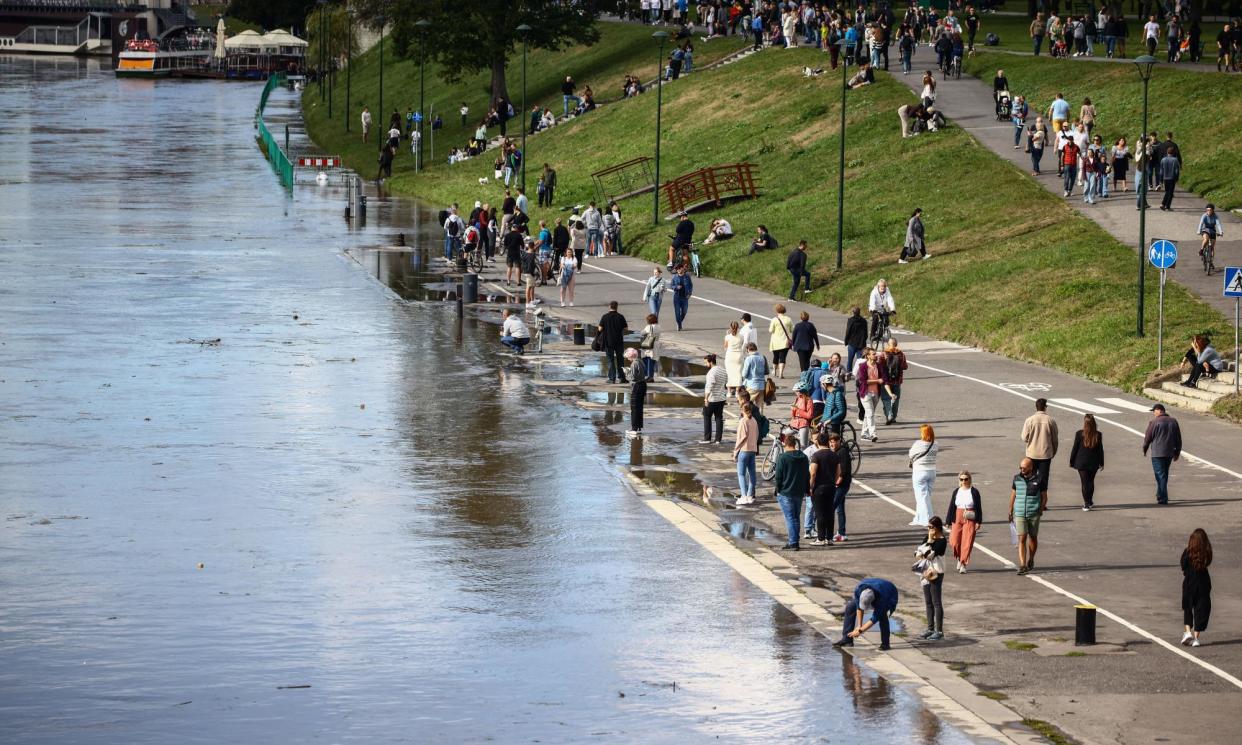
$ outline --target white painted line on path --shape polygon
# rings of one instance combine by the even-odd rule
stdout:
[[[1143,403],[1130,401],[1126,399],[1115,397],[1103,397],[1098,400],[1109,405],[1128,410],[1149,413],[1151,406],[1156,402],[1149,402]]]
[[[908,359],[911,366],[983,385],[1033,402],[1037,397],[979,378],[935,367]],[[1242,480],[1241,473],[1194,455],[1183,449],[1182,454],[1189,462],[1202,464],[1226,474],[1238,480]],[[646,280],[633,278],[612,270],[591,264],[583,267],[608,273],[625,280],[640,284]],[[1123,430],[1142,438],[1145,433],[1121,423],[1105,418],[1096,420]],[[749,311],[712,300],[700,295],[693,296],[700,301],[740,313]],[[1081,415],[1088,412],[1065,405],[1053,403],[1054,408]],[[843,340],[821,333],[821,337],[842,345]],[[756,313],[750,313],[753,317],[771,321],[771,317]]]
[[[1114,409],[1110,409],[1105,407],[1071,398],[1054,398],[1049,400],[1050,402],[1077,409],[1094,414],[1116,414],[1121,413]]]

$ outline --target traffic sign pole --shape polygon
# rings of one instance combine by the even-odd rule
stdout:
[[[1160,269],[1158,323],[1157,370],[1162,367],[1163,357],[1163,319],[1164,289],[1167,276],[1167,270],[1175,266],[1177,259],[1177,248],[1174,242],[1162,239],[1152,240],[1149,252],[1149,259],[1155,268]]]
[[[1163,318],[1164,292],[1167,272],[1164,268],[1160,270],[1159,293],[1158,330],[1157,363],[1156,370],[1161,370],[1163,362]]]
[[[1226,267],[1223,272],[1224,286],[1223,293],[1225,297],[1233,297],[1235,301],[1235,349],[1234,360],[1235,394],[1239,393],[1240,378],[1242,380],[1242,371],[1239,367],[1239,329],[1242,318],[1242,267]]]
[[[1242,369],[1239,368],[1239,333],[1240,309],[1242,309],[1242,299],[1235,298],[1235,355],[1234,366],[1235,388],[1235,395],[1239,393],[1239,381],[1242,380]]]

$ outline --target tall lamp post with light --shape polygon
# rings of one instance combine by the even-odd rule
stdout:
[[[421,171],[421,165],[423,161],[423,140],[424,122],[426,118],[425,111],[425,41],[427,30],[431,24],[425,19],[421,19],[414,24],[418,31],[420,44],[419,55],[420,90],[417,129],[419,138],[416,165],[416,170]]]
[[[1138,197],[1139,205],[1139,235],[1138,258],[1139,267],[1137,309],[1137,336],[1141,338],[1144,334],[1145,272],[1147,257],[1145,230],[1145,216],[1147,208],[1148,178],[1150,164],[1144,157],[1144,170],[1140,184]],[[1143,105],[1142,128],[1138,146],[1146,153],[1146,141],[1148,125],[1148,91],[1153,67],[1157,60],[1153,56],[1143,55],[1133,60],[1143,84]]]
[[[848,66],[845,62],[847,46],[847,41],[843,38],[838,42],[843,72],[841,94],[839,161],[837,247],[836,269],[840,270],[843,266],[843,230],[844,208],[846,124],[846,94],[848,89],[847,76]]]
[[[326,53],[325,32],[325,21],[327,0],[317,0],[319,28],[318,38],[317,61],[317,80],[322,104],[325,98],[324,81],[324,65]]]
[[[661,30],[653,33],[652,38],[657,40],[658,44],[657,73],[657,110],[655,148],[655,158],[653,204],[653,225],[659,226],[660,154],[662,99],[663,63],[663,47],[670,35],[666,32]]]
[[[333,117],[333,107],[335,76],[335,66],[334,51],[332,43],[332,35],[335,11],[327,18],[327,33],[325,36],[325,42],[327,50],[329,84],[328,95],[328,114],[329,122]]]
[[[379,27],[379,100],[377,114],[381,121],[382,127],[386,117],[383,100],[384,88],[383,80],[384,66],[383,56],[384,44],[384,30],[386,22],[385,16],[381,14],[376,17]],[[387,132],[387,129],[382,129],[381,132]],[[384,135],[381,135],[382,142]]]
[[[345,120],[345,128],[347,133],[351,131],[351,115],[352,71],[352,28],[354,17],[354,10],[347,5],[346,9],[347,29],[347,72],[346,95],[344,118]]]
[[[527,101],[527,62],[528,34],[533,28],[526,24],[521,24],[514,30],[521,36],[523,45],[522,66],[522,109],[519,118],[522,130],[520,188],[524,194],[526,186],[526,165],[528,158],[526,139],[528,126],[526,109]]]

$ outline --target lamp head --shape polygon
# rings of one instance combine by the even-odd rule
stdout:
[[[418,29],[420,33],[424,32],[431,26],[430,22],[425,19],[421,19],[413,24]]]
[[[527,24],[523,23],[515,28],[515,31],[524,36],[534,29]]]
[[[665,40],[669,39],[669,34],[665,31],[661,30],[653,33],[652,38],[663,44]]]
[[[1134,60],[1135,65],[1138,70],[1141,79],[1145,82],[1150,81],[1153,66],[1157,62],[1156,58],[1150,55],[1142,55]]]

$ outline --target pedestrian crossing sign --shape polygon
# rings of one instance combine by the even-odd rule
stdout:
[[[1224,271],[1224,297],[1242,297],[1242,267],[1227,267]]]

